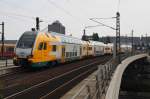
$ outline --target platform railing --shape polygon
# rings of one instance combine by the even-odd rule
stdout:
[[[98,70],[97,70],[94,78],[90,79],[88,79],[84,85],[85,86],[82,86],[78,92],[79,93],[77,93],[70,99],[79,99],[79,97],[82,97],[82,99],[102,99],[100,98],[105,97],[105,94],[107,90],[109,83],[119,63],[116,60],[113,59],[109,60],[106,64],[102,65],[98,65]],[[121,55],[121,60],[123,60],[128,57],[133,55],[130,53],[129,53],[125,55]],[[93,84],[90,84],[91,83]]]
[[[12,66],[13,64],[13,60],[11,59],[2,59],[4,60],[0,60],[0,68],[2,68],[8,66]]]
[[[114,70],[116,66],[115,63],[113,66],[112,62],[113,64],[113,59],[112,59],[109,61],[104,65],[100,65],[98,66],[98,70],[95,76],[91,79],[87,80],[85,84],[81,88],[78,92],[78,93],[74,95],[71,99],[78,99],[78,97],[82,97],[82,99],[100,99],[101,96],[102,98],[103,92],[104,94],[106,90],[106,86],[108,86],[110,80]],[[92,85],[90,84],[91,82],[92,84]]]

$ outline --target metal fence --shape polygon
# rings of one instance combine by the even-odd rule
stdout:
[[[0,68],[8,66],[13,66],[13,60],[11,59],[2,59],[4,60],[0,60]]]
[[[105,97],[105,93],[107,90],[109,83],[114,72],[119,63],[117,63],[119,62],[113,59],[112,59],[109,61],[104,65],[100,65],[99,64],[98,69],[94,77],[95,78],[90,79],[87,81],[86,82],[80,89],[71,99],[102,99],[102,97]],[[120,55],[121,60],[123,60],[128,57],[132,55],[130,53],[125,55]],[[118,56],[117,58],[119,58]]]
[[[91,79],[88,80],[84,86],[82,86],[82,87],[77,94],[72,97],[72,99],[81,99],[79,98],[84,99],[100,99],[101,96],[102,98],[103,92],[104,94],[106,90],[108,85],[111,78],[111,74],[112,75],[115,68],[116,67],[114,63],[114,65],[112,65],[113,61],[113,59],[112,59],[104,65],[99,65],[98,67],[98,71],[96,73],[95,77]]]

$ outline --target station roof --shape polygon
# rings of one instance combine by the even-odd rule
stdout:
[[[16,44],[17,40],[5,40],[4,43],[7,44]],[[2,41],[0,39],[0,44],[2,44]]]

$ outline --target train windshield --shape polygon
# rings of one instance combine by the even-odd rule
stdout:
[[[35,40],[35,39],[37,35],[37,33],[35,32],[29,31],[31,32],[25,32],[20,38],[17,45],[17,48],[33,48],[33,47]]]

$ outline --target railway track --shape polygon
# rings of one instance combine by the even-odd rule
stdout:
[[[50,78],[39,83],[36,83],[36,84],[33,82],[34,85],[31,86],[27,88],[27,87],[23,90],[22,91],[17,89],[17,85],[16,87],[13,87],[10,89],[14,88],[15,91],[9,89],[3,90],[4,95],[4,99],[39,99],[37,98],[45,99],[49,99],[50,96],[53,99],[55,96],[55,99],[60,97],[61,96],[67,91],[80,81],[83,79],[95,70],[97,69],[96,65],[105,63],[105,62],[109,60],[111,56],[105,56],[101,57],[96,57],[98,58],[84,60],[80,62],[67,64],[65,65],[70,65],[73,67],[70,70],[68,67],[70,66],[67,66],[67,68],[65,68],[62,66],[60,66],[53,69],[55,70],[57,70],[59,67],[59,70],[54,72],[52,69],[51,73]],[[64,72],[59,74],[60,69],[61,69],[61,73],[63,70],[67,69],[67,73],[66,71]],[[56,73],[57,73],[60,75],[51,76],[54,75]],[[50,72],[49,70],[46,70],[46,72]],[[10,92],[9,94],[5,94],[8,92]],[[45,75],[46,77],[46,73],[44,73]],[[31,76],[30,81],[32,77],[33,76]],[[33,79],[35,80],[34,77]],[[39,74],[41,74],[40,72]],[[38,76],[37,74],[36,76]],[[79,66],[76,66],[77,65]],[[53,71],[53,74],[52,72]],[[17,90],[19,91],[16,91]]]
[[[27,71],[26,70],[18,66],[9,66],[7,67],[1,67],[0,70],[0,80],[4,77],[11,75],[13,75],[19,73]]]
[[[12,60],[0,60],[0,81],[1,79],[1,78],[5,76],[10,75],[17,73],[21,71],[24,71],[20,69],[23,69],[18,66],[14,66]]]

